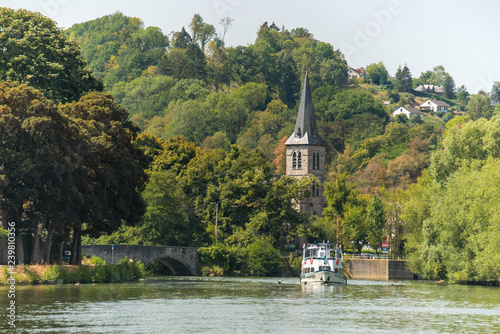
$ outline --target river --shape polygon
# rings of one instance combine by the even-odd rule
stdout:
[[[349,280],[347,286],[300,286],[298,278],[281,278],[283,284],[278,284],[278,278],[231,278],[174,277],[149,279],[135,283],[25,286],[16,286],[16,333],[263,333],[374,333],[500,333],[500,287],[467,286],[419,281],[383,281]],[[0,287],[0,308],[4,310],[8,307],[7,287]],[[4,333],[11,329],[6,320],[6,310],[0,317],[0,332]]]

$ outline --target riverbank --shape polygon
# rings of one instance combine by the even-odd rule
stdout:
[[[13,277],[15,280],[16,284],[29,284],[80,283],[100,283],[115,282],[134,281],[143,278],[145,274],[144,265],[139,262],[132,262],[128,259],[124,259],[115,265],[101,263],[97,264],[87,263],[80,265],[17,265],[13,270],[6,266],[0,266],[0,285],[10,285]]]

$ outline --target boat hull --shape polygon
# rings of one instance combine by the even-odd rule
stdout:
[[[330,271],[322,270],[324,271],[318,271],[311,273],[305,274],[301,276],[301,284],[329,284],[333,283],[338,284],[346,284],[346,279],[344,275]]]

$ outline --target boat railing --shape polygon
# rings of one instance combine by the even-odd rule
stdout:
[[[344,252],[343,257],[347,259],[353,258],[354,259],[371,259],[375,260],[380,259],[403,260],[407,260],[406,256],[402,255],[386,254],[375,254],[369,253],[357,254],[353,254],[345,253]]]

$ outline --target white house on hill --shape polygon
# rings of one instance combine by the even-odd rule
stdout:
[[[437,100],[429,100],[420,105],[420,110],[424,110],[438,112],[446,112],[450,111],[451,106],[445,102]]]
[[[412,115],[416,115],[420,117],[421,120],[423,117],[423,115],[421,111],[415,108],[411,107],[399,107],[397,108],[396,108],[393,114],[393,117],[395,117],[399,114],[403,114],[407,116],[408,120]]]
[[[366,73],[364,67],[358,68],[360,69],[355,69],[351,67],[349,67],[348,70],[348,78],[351,79],[359,78],[366,79]]]

